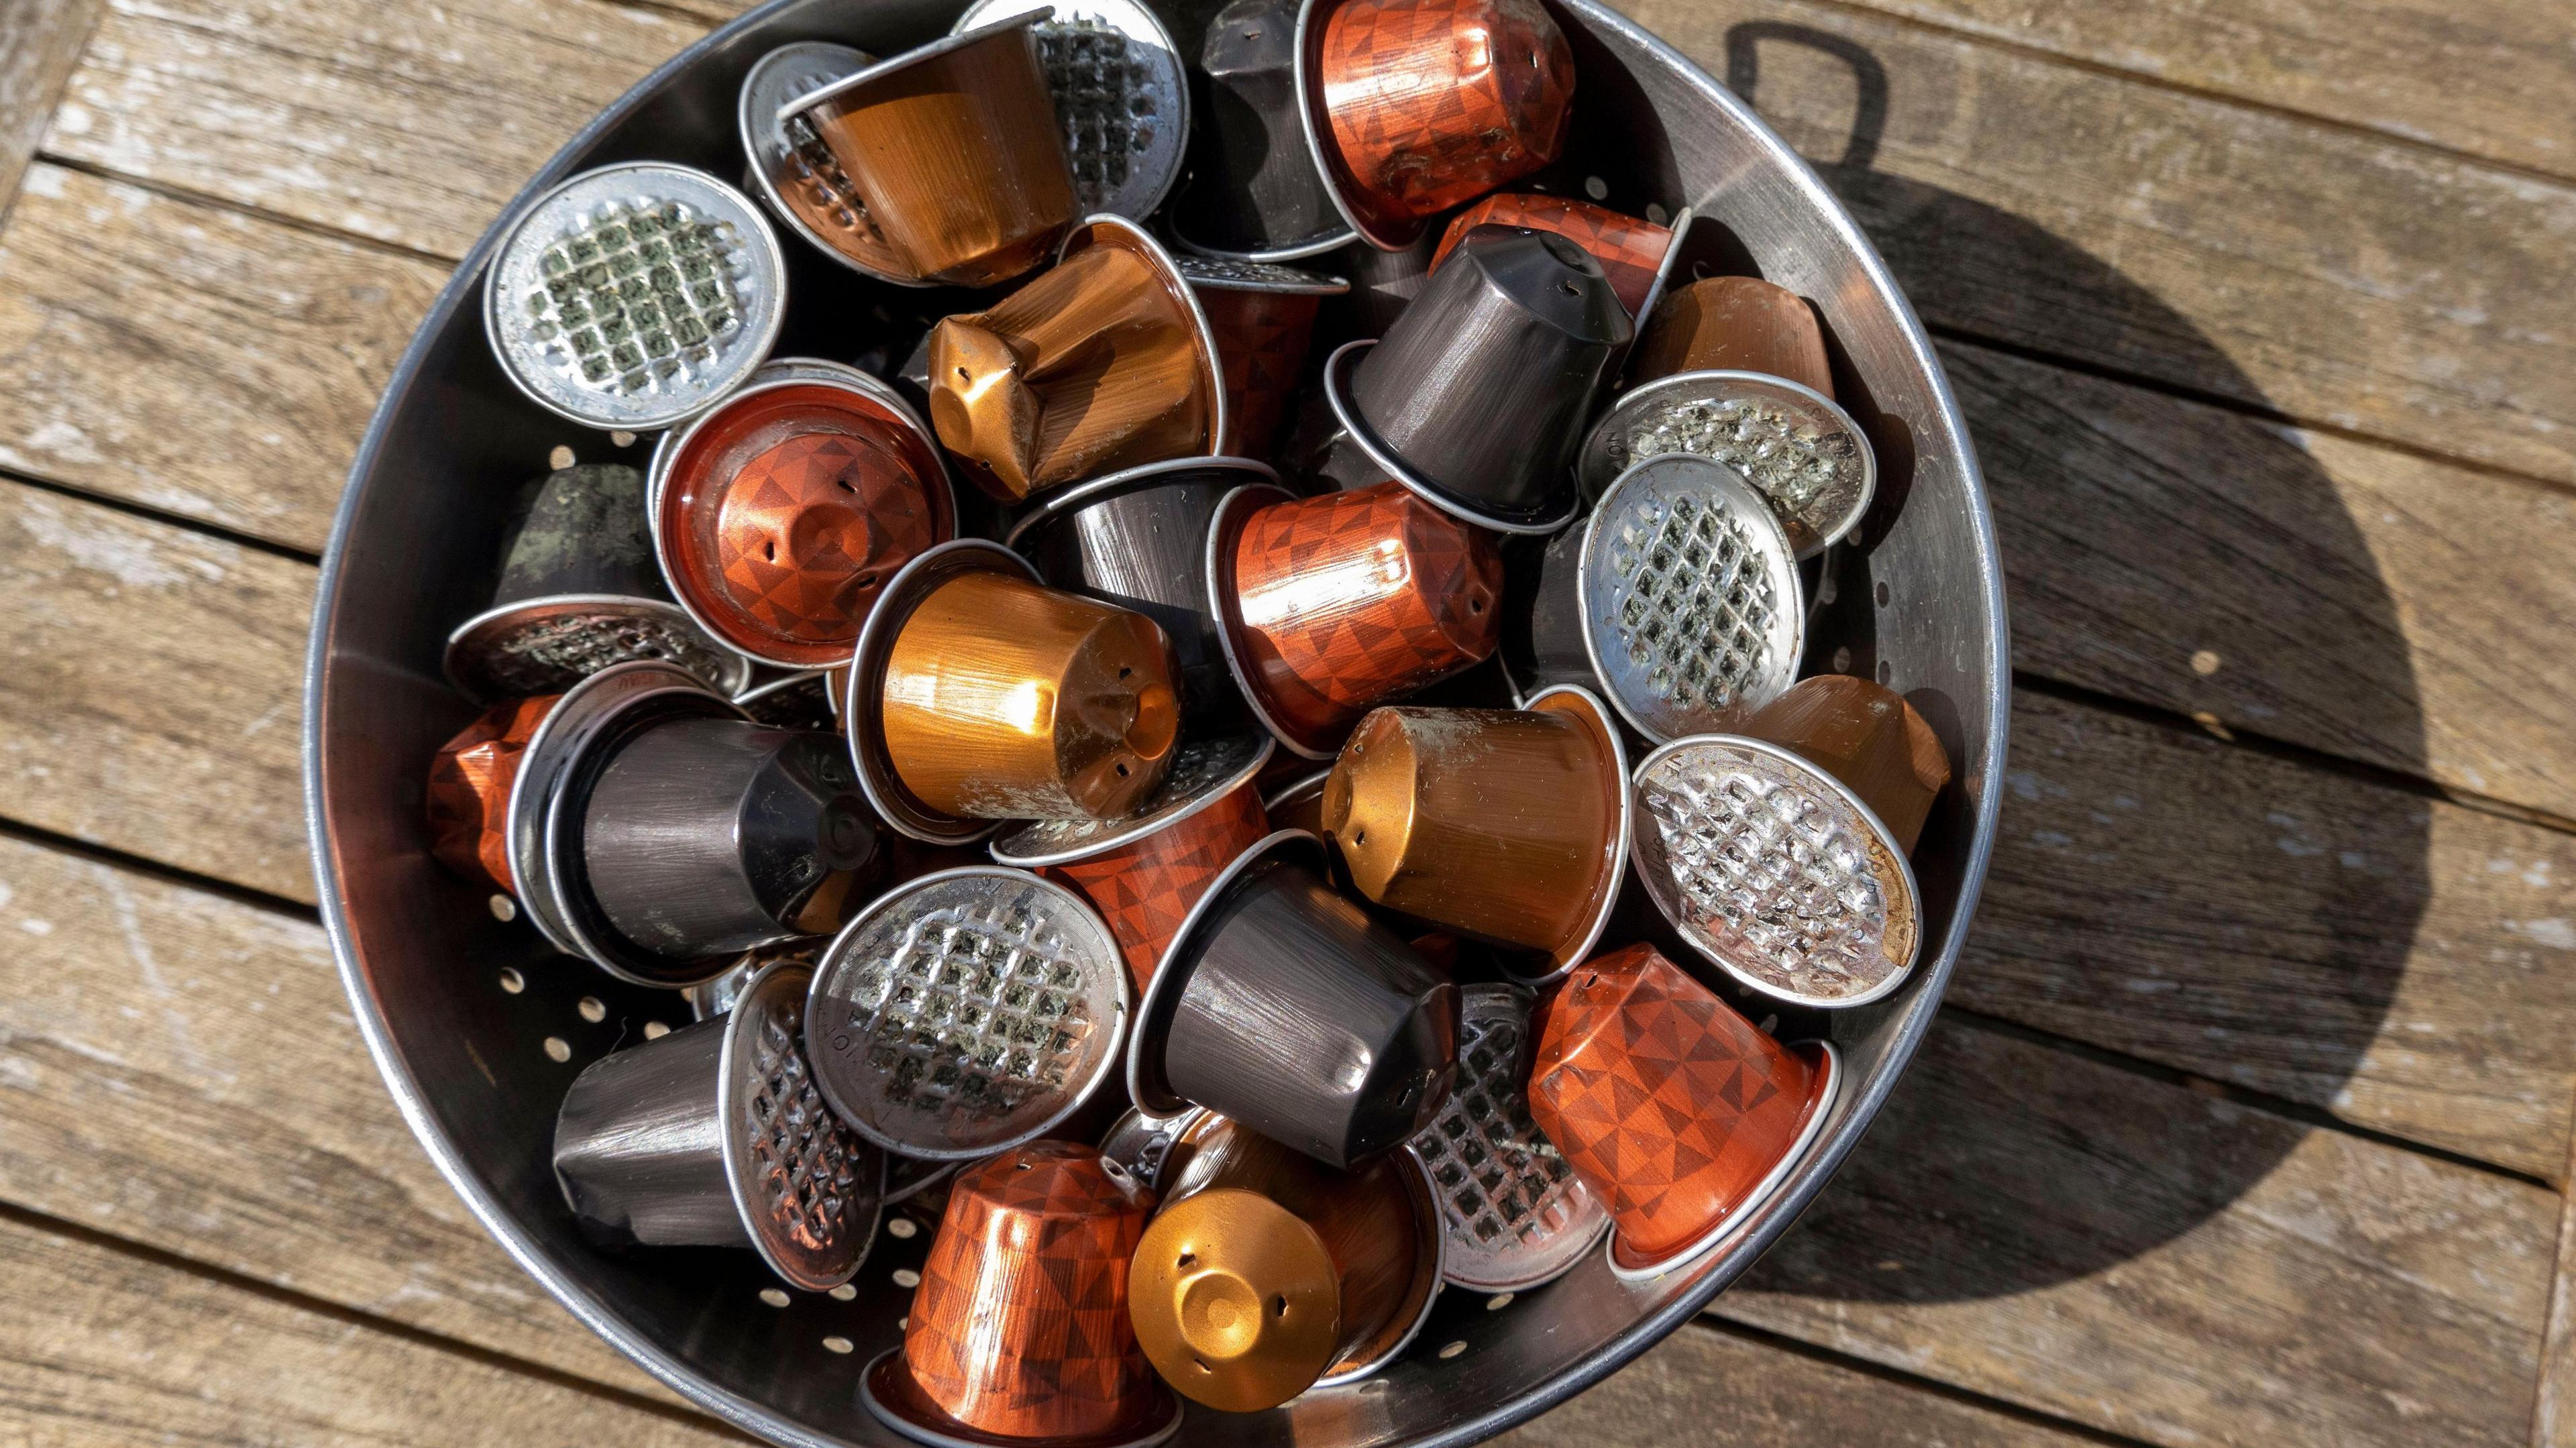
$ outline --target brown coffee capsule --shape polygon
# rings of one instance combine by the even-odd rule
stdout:
[[[1182,743],[1162,785],[1134,816],[1102,821],[1034,821],[993,842],[990,853],[1001,864],[1034,870],[1072,887],[1098,909],[1119,941],[1134,985],[1142,993],[1191,909],[1226,866],[1270,832],[1254,779],[1275,748],[1268,736],[1230,736]]]
[[[1385,906],[1490,944],[1543,953],[1550,976],[1587,956],[1604,927],[1624,876],[1629,819],[1626,759],[1615,718],[1590,692],[1569,685],[1539,693],[1524,711],[1383,707],[1368,714],[1344,747],[1323,792],[1323,823],[1362,895]]]
[[[1792,291],[1751,276],[1711,277],[1668,291],[1647,318],[1628,371],[1633,385],[1682,371],[1744,371],[1788,378],[1831,400],[1835,394],[1820,324],[1810,303]]]
[[[955,844],[978,838],[1000,819],[1111,819],[1131,813],[1159,786],[1171,761],[1180,717],[1170,647],[1162,629],[1140,614],[1041,586],[1026,562],[995,543],[961,539],[925,552],[893,579],[858,641],[844,716],[862,787],[879,813],[899,830],[925,842]]]
[[[1031,28],[1048,14],[1041,9],[943,39],[886,60],[785,103],[779,122],[792,139],[806,126],[837,165],[831,188],[846,204],[818,235],[861,269],[893,281],[988,286],[1023,274],[1046,260],[1077,215],[1074,184]]]
[[[1910,856],[1934,801],[1951,776],[1948,756],[1927,721],[1899,694],[1872,681],[1844,675],[1821,675],[1802,681],[1746,719],[1744,733],[1791,749],[1833,774],[1871,809]]]
[[[1210,580],[1229,663],[1262,721],[1289,749],[1315,759],[1329,758],[1365,711],[1490,658],[1499,640],[1502,565],[1491,537],[1445,514],[1396,483],[1309,499],[1293,499],[1277,489],[1242,487],[1222,502],[1209,532]]]
[[[1228,423],[1218,343],[1190,285],[1167,253],[1141,227],[1119,216],[1093,215],[1068,236],[1057,264],[988,310],[943,318],[930,333],[928,358],[931,416],[938,435],[987,493],[1014,502],[1064,482],[1179,457],[1216,453]]]
[[[1383,250],[1401,250],[1423,231],[1429,218],[1551,163],[1564,147],[1576,76],[1571,46],[1539,0],[1304,0],[1299,13],[1296,60],[1302,123],[1321,174],[1343,215],[1367,242]]]
[[[1817,1138],[1839,1091],[1839,1058],[1827,1042],[1788,1047],[1768,1036],[1656,951],[1642,942],[1581,966],[1546,999],[1527,1099],[1537,1126],[1609,1208],[1615,1228],[1610,1264],[1622,1277],[1656,1276],[1714,1249],[1776,1191]]]
[[[1594,258],[1632,318],[1643,318],[1653,303],[1679,228],[1628,216],[1588,202],[1534,193],[1508,193],[1485,198],[1461,212],[1449,222],[1430,263],[1434,272],[1470,229],[1483,224],[1498,224],[1548,231],[1571,239]]]
[[[937,442],[892,388],[853,368],[799,358],[770,366],[655,453],[652,495],[655,546],[675,596],[694,620],[731,648],[764,662],[785,668],[818,669],[846,661],[885,581],[913,557],[954,535],[954,506]]]
[[[1130,1266],[1155,1196],[1089,1146],[1043,1140],[1013,1149],[962,1173],[956,1180],[905,1323],[904,1345],[873,1361],[862,1378],[862,1401],[888,1428],[937,1447],[1042,1443],[1052,1448],[1144,1448],[1167,1438],[1178,1428],[1180,1409],[1138,1351],[1128,1304]]]
[[[1137,1338],[1156,1370],[1183,1395],[1221,1410],[1244,1412],[1275,1407],[1311,1387],[1357,1382],[1397,1356],[1417,1332],[1438,1291],[1444,1240],[1436,1201],[1419,1159],[1401,1150],[1349,1171],[1316,1162],[1224,1116],[1204,1111],[1183,1123],[1162,1162],[1166,1204],[1147,1229],[1135,1255],[1129,1291]]]
[[[1194,289],[1211,326],[1224,371],[1229,420],[1224,452],[1260,459],[1267,458],[1302,381],[1316,318],[1324,298],[1349,291],[1346,279],[1275,265],[1182,254],[1175,261]]]
[[[442,746],[430,765],[425,792],[432,853],[452,871],[515,895],[508,834],[509,809],[523,751],[561,696],[550,695],[495,704]]]

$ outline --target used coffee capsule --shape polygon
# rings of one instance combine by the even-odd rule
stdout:
[[[1081,213],[1109,212],[1142,222],[1157,209],[1179,174],[1190,131],[1189,81],[1171,36],[1150,7],[1135,0],[1053,0],[1031,28],[1052,98]],[[1026,0],[974,0],[952,28],[959,34],[1031,8]]]
[[[1624,1278],[1648,1277],[1672,1270],[1712,1250],[1774,1194],[1819,1135],[1839,1091],[1839,1056],[1825,1041],[1789,1048],[1768,1036],[1646,944],[1638,944],[1579,967],[1546,1001],[1528,1097],[1533,1119],[1593,1192],[1605,1201],[1615,1227],[1609,1263]]]
[[[1058,264],[987,310],[943,318],[930,333],[928,358],[931,417],[939,437],[987,492],[1009,503],[1067,482],[1166,459],[1215,453],[1228,425],[1218,346],[1191,287],[1159,244],[1133,222],[1105,213],[1088,218],[1067,237]]]
[[[424,790],[431,854],[458,875],[513,895],[517,892],[509,845],[509,810],[523,752],[561,696],[549,695],[494,704],[441,746],[430,765]]]
[[[1442,1237],[1437,1207],[1419,1161],[1399,1150],[1347,1172],[1316,1162],[1219,1114],[1202,1111],[1180,1123],[1162,1169],[1165,1203],[1146,1230],[1135,1254],[1128,1293],[1137,1339],[1154,1368],[1182,1395],[1224,1411],[1247,1412],[1275,1407],[1316,1385],[1337,1386],[1364,1378],[1401,1353],[1426,1319],[1440,1285]]]
[[[1488,944],[1541,953],[1550,977],[1589,955],[1615,904],[1624,875],[1629,827],[1628,770],[1616,720],[1605,705],[1582,688],[1566,686],[1541,692],[1522,710],[1385,707],[1370,712],[1345,745],[1323,791],[1322,822],[1361,894],[1382,905]]]
[[[673,593],[695,622],[739,653],[779,667],[814,670],[845,663],[885,582],[914,557],[955,534],[954,505],[937,441],[892,389],[853,368],[802,359],[763,368],[751,382],[696,419],[654,456],[654,543]]]
[[[1274,830],[1298,830],[1321,837],[1326,833],[1323,821],[1323,794],[1332,770],[1326,768],[1317,770],[1283,786],[1265,798],[1264,811]]]
[[[784,320],[785,264],[775,234],[748,197],[704,172],[658,162],[633,162],[596,169],[568,179],[533,202],[503,233],[486,277],[486,331],[507,375],[528,397],[559,415],[592,428],[643,431],[667,427],[695,414],[737,385],[766,357]]]
[[[1277,265],[1183,254],[1174,260],[1189,281],[1210,324],[1223,370],[1229,415],[1225,452],[1266,458],[1302,382],[1316,318],[1325,297],[1348,292],[1350,283],[1341,278]]]
[[[1499,640],[1502,562],[1491,538],[1454,520],[1395,483],[1303,500],[1257,484],[1237,489],[1222,501],[1207,533],[1207,575],[1227,662],[1257,717],[1288,749],[1312,759],[1330,758],[1366,710],[1457,673],[1491,656]]]
[[[1534,1289],[1569,1271],[1611,1228],[1606,1207],[1531,1118],[1526,1095],[1532,1046],[1532,996],[1525,990],[1496,982],[1462,987],[1458,1081],[1439,1119],[1413,1140],[1412,1151],[1425,1165],[1440,1203],[1446,1240],[1442,1275],[1451,1284],[1478,1292],[1514,1292]]]
[[[1808,559],[1849,535],[1864,516],[1875,492],[1875,454],[1857,423],[1829,399],[1785,378],[1738,372],[1677,373],[1632,389],[1596,424],[1583,446],[1578,472],[1586,493],[1600,493],[1623,472],[1647,459],[1668,454],[1702,456],[1724,464],[1756,489],[1776,512],[1798,559]]]
[[[501,576],[490,607],[456,627],[447,641],[443,663],[447,678],[461,693],[482,702],[557,692],[611,664],[641,659],[666,660],[729,694],[748,685],[751,662],[707,636],[672,599],[653,554],[645,475],[624,465],[583,465],[555,471],[533,485],[506,547]]]
[[[1751,276],[1709,277],[1669,291],[1649,313],[1630,365],[1630,378],[1639,383],[1686,371],[1750,372],[1788,379],[1829,400],[1836,395],[1821,326],[1809,302],[1787,289]]]
[[[1805,643],[1805,615],[1796,563],[1786,534],[1764,499],[1724,465],[1688,455],[1665,455],[1643,461],[1618,477],[1582,525],[1551,541],[1542,558],[1532,606],[1533,677],[1540,683],[1575,682],[1597,687],[1627,722],[1652,741],[1731,728],[1792,683]]]
[[[1832,775],[1866,803],[1904,853],[1910,857],[1932,805],[1952,773],[1946,751],[1926,720],[1899,694],[1872,681],[1845,675],[1822,675],[1802,681],[1745,720],[1746,735],[1789,748]]]
[[[865,275],[907,286],[931,285],[917,277],[888,275],[863,263],[859,249],[882,245],[853,184],[805,115],[782,116],[784,105],[875,66],[877,58],[844,45],[804,40],[769,51],[748,71],[737,101],[737,126],[747,159],[750,186],[795,231],[828,256]]]
[[[1294,0],[1233,0],[1216,13],[1206,28],[1199,58],[1208,102],[1187,155],[1192,179],[1172,205],[1171,231],[1184,248],[1205,255],[1266,262],[1291,261],[1339,248],[1355,238],[1320,176],[1300,123],[1294,58],[1298,7]]]
[[[994,841],[990,852],[1000,864],[1030,869],[1071,886],[1098,909],[1119,941],[1135,988],[1143,992],[1190,910],[1223,868],[1270,833],[1254,778],[1273,752],[1273,740],[1255,736],[1221,736],[1181,744],[1163,784],[1138,813],[1115,821],[1033,821]]]
[[[733,697],[734,704],[756,722],[780,728],[834,731],[839,729],[838,704],[846,692],[838,670],[807,670],[793,673],[774,673]]]
[[[858,642],[843,713],[862,789],[892,826],[919,841],[953,845],[981,838],[1000,819],[1108,819],[1131,814],[1162,781],[1176,743],[1179,715],[1168,639],[1150,618],[1036,584],[1028,563],[998,544],[961,539],[924,552],[888,583]]]
[[[1376,463],[1432,504],[1471,523],[1505,532],[1554,533],[1572,519],[1576,501],[1570,468],[1593,397],[1613,357],[1633,336],[1633,326],[1597,262],[1570,240],[1550,232],[1504,227],[1471,229],[1380,341],[1347,343],[1327,361],[1323,387],[1339,421]]]
[[[777,116],[790,136],[808,126],[839,169],[830,179],[847,204],[819,236],[858,268],[888,280],[990,287],[1044,263],[1078,214],[1074,183],[1033,28],[1049,13],[1041,8],[951,36],[885,60],[784,102]]]
[[[1430,262],[1434,272],[1469,231],[1480,225],[1493,224],[1545,231],[1566,237],[1594,258],[1632,319],[1644,319],[1658,302],[1673,256],[1676,237],[1688,223],[1689,210],[1671,227],[1633,217],[1584,201],[1535,193],[1509,193],[1486,197],[1451,219]]]
[[[790,1286],[819,1293],[850,1281],[863,1261],[879,1221],[884,1157],[833,1118],[817,1094],[802,1057],[801,1028],[809,970],[782,961],[749,980],[728,1013],[612,1052],[580,1072],[562,1101],[555,1129],[552,1163],[559,1186],[575,1214],[595,1233],[647,1245],[751,1247]]]
[[[1201,1108],[1191,1108],[1176,1116],[1159,1116],[1132,1107],[1118,1118],[1100,1140],[1102,1158],[1120,1165],[1140,1184],[1160,1193],[1163,1166],[1182,1127],[1206,1115]]]
[[[904,1325],[904,1344],[872,1361],[861,1379],[861,1401],[887,1428],[937,1448],[1026,1444],[1063,1448],[1148,1448],[1176,1432],[1181,1410],[1141,1356],[1129,1317],[1129,1274],[1154,1195],[1086,1145],[1046,1140],[1019,1147],[961,1173],[954,1185]]]
[[[1400,251],[1424,230],[1430,218],[1555,161],[1566,139],[1576,75],[1571,46],[1539,0],[1303,0],[1297,21],[1296,58],[1301,127],[1334,202],[1359,236],[1380,249]]]
[[[1330,1165],[1347,1167],[1398,1146],[1430,1122],[1447,1098],[1455,1063],[1457,988],[1418,953],[1325,883],[1323,844],[1310,835],[1279,831],[1245,852],[1211,882],[1179,930],[1148,987],[1126,1067],[1131,1097],[1146,1110],[1170,1115],[1193,1103],[1220,1112]]]
[[[1920,947],[1918,891],[1902,843],[1858,794],[1820,766],[1786,748],[1754,739],[1709,734],[1677,740],[1646,756],[1634,780],[1639,822],[1632,838],[1633,867],[1650,898],[1689,944],[1736,981],[1776,999],[1817,1007],[1854,1007],[1884,997],[1906,980]]]
[[[870,905],[831,943],[815,973],[808,1013],[808,1052],[825,1096],[842,1119],[871,1141],[904,1155],[934,1160],[974,1159],[1045,1135],[1072,1114],[1116,1070],[1131,998],[1117,943],[1092,908],[1067,888],[1020,870],[970,865],[901,884]]]
[[[1030,561],[1045,584],[1140,613],[1161,627],[1173,646],[1186,728],[1192,732],[1237,732],[1257,726],[1227,664],[1207,579],[1206,537],[1218,503],[1235,487],[1278,483],[1276,474],[1260,463],[1240,458],[1192,458],[1145,465],[1047,493],[1016,521],[1007,543]]]

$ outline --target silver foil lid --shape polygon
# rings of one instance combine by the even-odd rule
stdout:
[[[1237,735],[1187,741],[1178,746],[1165,778],[1139,811],[1116,819],[1031,821],[994,840],[989,851],[1001,864],[1026,867],[1063,863],[1107,851],[1174,825],[1209,806],[1258,772],[1270,758],[1276,743],[1267,736]]]
[[[1483,1292],[1522,1291],[1541,1285],[1571,1269],[1611,1227],[1607,1209],[1536,1126],[1527,1108],[1526,1089],[1531,1046],[1531,994],[1509,986],[1481,983],[1461,988],[1457,1083],[1439,1119],[1411,1142],[1434,1184],[1446,1235],[1444,1277],[1454,1285]]]
[[[996,17],[1041,10],[1047,15],[1030,29],[1057,113],[1082,213],[1110,212],[1141,222],[1154,212],[1179,176],[1189,135],[1189,82],[1174,42],[1154,11],[1135,0],[1058,0],[1049,8],[1024,0],[977,0],[958,19],[951,34],[964,33]]]
[[[833,1116],[814,1084],[802,1049],[802,1026],[811,969],[801,963],[773,963],[747,984],[727,1019],[718,1102],[728,1173],[738,1208],[762,1257],[789,1282],[814,1291],[838,1285],[855,1274],[876,1232],[885,1170],[883,1155]]]
[[[1577,577],[1586,646],[1609,699],[1640,732],[1659,740],[1726,728],[1784,691],[1793,682],[1804,645],[1805,619],[1795,557],[1780,525],[1762,497],[1724,466],[1688,455],[1664,455],[1630,467],[1602,496],[1586,527]]]
[[[1178,270],[1195,287],[1294,294],[1337,295],[1349,292],[1351,283],[1345,278],[1267,262],[1238,258],[1214,256],[1184,251],[1173,253]]]
[[[1117,1066],[1130,1006],[1128,975],[1119,947],[1100,917],[1072,891],[1024,872],[996,867],[967,867],[928,875],[899,887],[872,904],[835,939],[816,974],[809,1011],[808,1043],[823,1091],[843,1119],[870,1140],[906,1155],[942,1161],[984,1156],[1043,1135],[1076,1110]]]
[[[1592,429],[1577,467],[1586,494],[1597,494],[1636,462],[1662,454],[1681,453],[1710,458],[1731,468],[1769,501],[1790,540],[1797,558],[1804,560],[1851,533],[1875,496],[1875,454],[1862,430],[1840,406],[1798,382],[1759,373],[1703,370],[1666,376],[1632,390]]]
[[[1757,740],[1714,735],[1677,740],[1649,754],[1634,776],[1639,822],[1632,838],[1633,864],[1651,899],[1690,944],[1736,980],[1775,999],[1821,1007],[1848,1007],[1879,999],[1900,985],[1916,959],[1920,933],[1917,886],[1903,852],[1868,807],[1831,775],[1786,749]]]
[[[611,665],[642,660],[666,662],[684,669],[710,687],[730,694],[748,685],[752,661],[710,639],[676,604],[661,600],[601,595],[570,595],[521,601],[497,607],[459,624],[446,645],[443,668],[452,685],[480,703],[559,692]]]
[[[700,411],[745,378],[774,345],[784,314],[784,259],[769,223],[743,194],[704,172],[662,163],[630,163],[584,172],[539,198],[507,231],[487,274],[485,317],[489,338],[510,377],[529,397],[563,416],[596,428],[640,431],[666,427]]]

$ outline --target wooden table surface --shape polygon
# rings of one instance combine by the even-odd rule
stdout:
[[[2002,835],[1981,917],[1938,1028],[1878,1127],[1804,1220],[1703,1322],[1508,1442],[1586,1448],[1700,1444],[2576,1445],[2566,1185],[2576,1089],[2576,14],[2526,0],[1631,0],[1634,14],[1732,83],[1819,166],[1881,246],[1938,340],[1981,450],[2007,553],[2018,686]],[[313,907],[297,766],[300,669],[317,558],[353,447],[399,352],[448,269],[526,176],[599,106],[732,9],[729,0],[0,0],[0,1086],[0,1443],[693,1443],[729,1437],[583,1332],[482,1236],[410,1139],[356,1038]]]

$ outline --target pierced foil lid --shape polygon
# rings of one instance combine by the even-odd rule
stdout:
[[[1082,213],[1112,212],[1141,222],[1155,211],[1179,176],[1190,131],[1190,85],[1173,39],[1151,9],[1136,0],[1057,0],[1031,29],[1056,110]],[[995,17],[1042,9],[1026,0],[975,0],[958,19],[951,33],[967,32]]]
[[[1632,837],[1633,863],[1651,899],[1693,947],[1740,983],[1774,998],[1817,1007],[1849,1007],[1880,999],[1902,983],[1916,959],[1920,933],[1918,892],[1904,852],[1874,814],[1833,776],[1786,749],[1752,739],[1711,735],[1677,740],[1650,753],[1635,773],[1638,825]]]
[[[1185,251],[1172,254],[1178,270],[1195,287],[1228,290],[1245,290],[1292,294],[1337,295],[1349,292],[1351,283],[1345,278],[1262,261],[1208,255]]]
[[[775,234],[746,196],[713,177],[686,167],[648,162],[603,167],[572,178],[537,200],[505,233],[486,278],[486,331],[508,375],[529,397],[566,418],[597,428],[640,431],[666,427],[699,412],[750,374],[776,342],[784,312],[785,264]]]
[[[814,978],[807,1043],[823,1091],[843,1119],[872,1141],[906,1155],[941,1161],[983,1156],[1042,1136],[1076,1110],[1117,1067],[1130,1004],[1127,972],[1118,945],[1096,913],[1071,890],[1021,871],[974,865],[932,874],[902,885],[876,901],[833,942]]]
[[[1792,684],[1804,645],[1805,620],[1794,554],[1773,512],[1758,493],[1722,465],[1684,454],[1649,458],[1620,475],[1596,505],[1584,532],[1576,577],[1585,644],[1610,700],[1631,725],[1656,741],[1725,728]]]
[[[1259,771],[1270,758],[1276,743],[1267,736],[1237,735],[1187,741],[1179,745],[1166,778],[1140,811],[1115,820],[1034,820],[995,840],[988,848],[1000,864],[1026,868],[1064,863],[1107,851],[1169,827],[1201,811]]]
[[[1430,1174],[1446,1234],[1444,1277],[1451,1284],[1477,1291],[1522,1291],[1539,1286],[1570,1270],[1611,1227],[1607,1210],[1531,1120],[1526,1095],[1532,1038],[1530,993],[1514,987],[1491,983],[1462,986],[1456,1083],[1443,1113],[1410,1144]]]
[[[442,667],[452,686],[479,702],[557,692],[614,664],[642,660],[667,662],[683,669],[714,688],[731,694],[749,685],[752,661],[709,638],[674,602],[598,593],[523,600],[495,607],[460,624],[447,640]]]
[[[733,1197],[760,1255],[784,1280],[805,1290],[822,1291],[849,1281],[861,1264],[877,1229],[885,1168],[883,1154],[834,1117],[814,1085],[803,1051],[803,1018],[812,970],[806,964],[781,961],[768,966],[745,986],[728,1015],[718,1091],[719,1126]]]
[[[864,202],[836,159],[804,115],[781,119],[785,103],[870,68],[877,59],[854,48],[827,42],[805,41],[782,46],[761,57],[746,76],[738,101],[738,128],[753,182],[768,205],[794,229],[828,255],[862,274],[908,286],[928,285],[918,279],[892,276],[865,267],[821,233],[823,229],[858,230],[863,227]]]
[[[1758,373],[1702,370],[1663,377],[1628,392],[1594,428],[1584,444],[1577,470],[1585,493],[1598,494],[1635,463],[1666,453],[1711,458],[1732,468],[1770,502],[1801,561],[1848,535],[1867,511],[1875,490],[1875,455],[1863,431],[1838,404],[1798,382]]]

